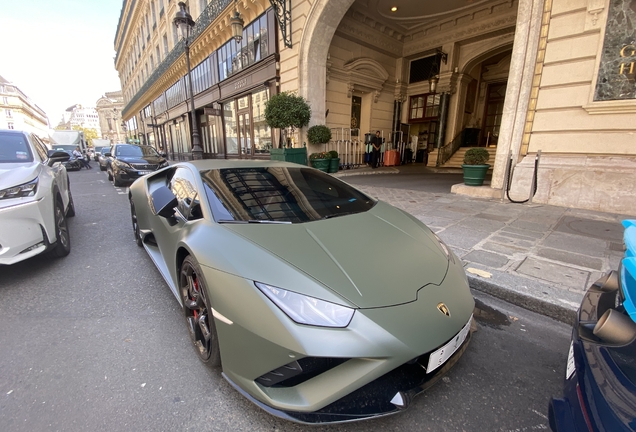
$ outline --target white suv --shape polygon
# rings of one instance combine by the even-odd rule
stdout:
[[[69,159],[67,152],[50,151],[35,134],[14,130],[0,130],[0,264],[8,265],[21,261],[48,250],[56,257],[68,256],[71,248],[66,218],[76,215],[67,173],[61,162]]]

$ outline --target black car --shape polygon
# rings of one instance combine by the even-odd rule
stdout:
[[[153,172],[161,168],[168,166],[168,161],[152,147],[147,145],[116,144],[111,147],[110,151],[104,154],[108,159],[106,169],[108,173],[108,179],[114,182],[114,186],[123,186],[131,183],[138,178],[142,176]]]
[[[110,153],[110,147],[104,147],[101,152],[97,153],[97,160],[101,171],[106,171],[109,161],[109,157],[106,156],[106,153]]]
[[[69,154],[70,158],[66,161],[62,162],[62,163],[65,167],[67,171],[77,171],[81,169],[82,165],[79,159],[78,160],[74,154],[73,156],[73,152],[68,150],[57,150],[59,151],[63,151]]]

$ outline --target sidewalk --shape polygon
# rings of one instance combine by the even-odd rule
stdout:
[[[464,262],[471,288],[483,291],[512,303],[564,322],[571,323],[587,288],[603,274],[618,267],[623,254],[623,228],[620,222],[624,219],[636,219],[636,215],[621,215],[540,204],[515,204],[497,199],[482,199],[452,194],[444,194],[382,187],[358,186],[365,192],[413,214],[441,237]],[[344,171],[334,175],[345,180],[347,175],[390,174],[400,175],[399,169],[392,167],[372,170],[368,168]]]

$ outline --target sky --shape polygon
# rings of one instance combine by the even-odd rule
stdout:
[[[0,76],[13,83],[47,114],[51,128],[59,123],[65,109],[77,103],[94,108],[98,99],[107,92],[121,90],[121,84],[114,66],[114,40],[123,0],[21,0],[4,3],[0,17],[0,39],[2,43],[2,53],[0,57]]]

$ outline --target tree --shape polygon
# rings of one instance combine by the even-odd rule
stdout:
[[[308,125],[311,115],[311,109],[306,100],[301,96],[295,95],[288,92],[284,92],[273,96],[267,101],[265,109],[265,118],[268,125],[273,128],[278,128],[284,131],[289,127],[292,135],[296,128],[301,128]]]
[[[96,130],[91,128],[83,128],[77,125],[72,128],[74,130],[82,131],[84,133],[84,137],[88,145],[89,146],[93,147],[93,139],[97,139],[98,138],[98,134]]]

